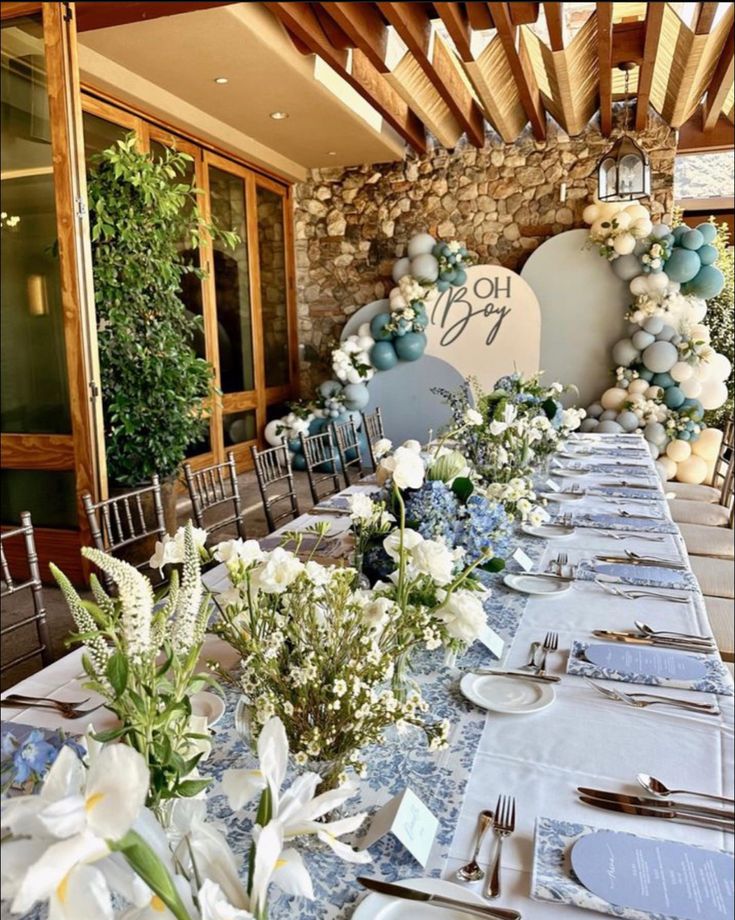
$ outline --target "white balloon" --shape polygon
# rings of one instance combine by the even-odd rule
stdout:
[[[657,399],[661,397],[663,393],[663,388],[657,385],[652,385],[646,388],[645,395],[647,399]]]
[[[633,219],[630,215],[626,210],[621,210],[615,215],[615,219],[619,229],[623,230],[627,230],[630,226]]]
[[[263,430],[263,435],[266,442],[272,446],[278,446],[282,444],[284,439],[284,434],[277,434],[277,429],[283,427],[283,419],[275,419],[266,424]]]
[[[706,461],[703,458],[693,455],[684,461],[678,464],[676,478],[679,482],[697,484],[703,483],[707,477],[708,470]]]
[[[727,385],[722,381],[708,380],[703,383],[701,392],[698,398],[707,412],[718,408],[723,405],[727,401],[728,395]]]
[[[721,353],[716,353],[708,364],[710,365],[709,376],[715,379],[724,381],[728,379],[732,370],[732,365],[727,356]]]
[[[692,442],[692,453],[700,457],[709,462],[714,462],[717,458],[723,437],[723,433],[719,429],[711,428],[705,428],[700,434],[696,441]]]
[[[622,233],[613,240],[613,248],[618,255],[626,255],[632,253],[635,247],[635,239],[630,233]]]
[[[711,336],[710,330],[707,326],[700,323],[696,323],[691,326],[689,332],[692,339],[700,340],[709,343]]]
[[[679,387],[686,398],[698,398],[702,390],[702,384],[699,379],[693,376],[687,380],[681,382]]]
[[[661,271],[662,272],[652,273],[647,276],[647,287],[649,292],[656,293],[665,291],[669,283],[669,279],[665,272]]]
[[[707,312],[707,304],[705,300],[690,296],[687,299],[689,303],[689,318],[692,323],[701,323],[705,317]]]
[[[610,226],[605,226],[606,219],[601,217],[594,221],[591,227],[591,233],[596,237],[602,237],[610,233]]]
[[[631,293],[635,296],[642,296],[648,293],[648,276],[642,274],[631,280],[629,287]]]
[[[629,230],[636,239],[642,239],[646,237],[651,233],[652,227],[652,222],[647,218],[641,218],[633,221]]]
[[[642,378],[632,380],[627,391],[632,395],[645,393],[649,386],[649,382]]]
[[[677,463],[683,462],[685,460],[691,455],[691,446],[688,442],[681,439],[677,439],[670,442],[666,449],[666,454],[669,458]]]
[[[604,392],[600,400],[603,409],[610,410],[619,411],[622,406],[623,402],[627,400],[628,394],[626,390],[616,387],[612,387]]]
[[[367,322],[362,324],[358,327],[357,334],[360,337],[372,337],[371,332],[370,324],[371,323]]]
[[[583,220],[589,225],[593,224],[600,217],[600,207],[596,204],[591,204],[586,206],[583,212]]]
[[[677,464],[666,456],[661,456],[656,462],[656,466],[662,479],[665,481],[671,480],[676,475],[677,469]]]
[[[630,216],[633,221],[644,219],[650,221],[650,214],[647,208],[637,203],[628,205],[625,208],[626,213]]]
[[[659,457],[660,453],[659,447],[655,444],[649,441],[646,441],[647,446],[652,457],[655,461]]]
[[[673,379],[678,382],[683,382],[691,378],[694,372],[692,366],[685,362],[676,362],[669,372]]]
[[[623,209],[623,203],[617,202],[604,202],[599,205],[599,219],[606,220],[616,216],[619,211]]]
[[[366,351],[372,348],[375,342],[371,335],[359,335],[356,343],[362,351]]]

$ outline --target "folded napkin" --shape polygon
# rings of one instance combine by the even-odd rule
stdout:
[[[674,522],[666,518],[650,518],[642,509],[641,516],[625,517],[611,513],[604,513],[574,512],[573,523],[578,525],[627,532],[646,532],[668,534],[678,534],[678,528]]]
[[[567,666],[567,674],[597,679],[617,681],[642,685],[685,689],[728,696],[733,696],[733,681],[726,667],[716,655],[700,655],[695,653],[651,647],[631,646],[620,643],[589,642],[573,640]],[[661,659],[667,656],[682,656],[701,662],[701,676],[692,678],[682,677],[664,677],[632,667],[604,667],[587,659],[588,650],[595,645],[601,646],[613,645],[616,651],[632,660]]]
[[[615,563],[609,563],[595,560],[581,562],[576,571],[576,577],[581,580],[589,581],[601,576],[625,584],[657,588],[655,587],[678,589],[694,591],[698,590],[698,584],[693,574],[688,569],[675,569],[653,564]]]
[[[638,499],[644,501],[665,501],[665,496],[661,491],[652,487],[649,489],[626,487],[624,484],[619,486],[594,485],[589,494],[597,494],[606,496],[633,499]]]

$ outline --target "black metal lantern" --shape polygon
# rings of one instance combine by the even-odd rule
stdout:
[[[598,186],[598,200],[603,201],[632,201],[650,196],[651,186],[651,177],[650,162],[646,153],[627,133],[629,73],[635,65],[628,63],[624,63],[618,66],[625,71],[625,104],[622,136],[604,153],[597,166]]]

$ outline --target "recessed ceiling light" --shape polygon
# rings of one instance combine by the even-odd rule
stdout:
[[[327,155],[331,156],[335,156],[337,155],[337,151],[331,150],[329,151],[327,151]]]
[[[289,117],[289,113],[282,111],[275,111],[270,113],[270,118],[276,120],[283,120]]]
[[[221,77],[218,77],[214,78],[214,82],[219,85],[224,85],[228,83],[229,81],[227,77],[219,76]]]

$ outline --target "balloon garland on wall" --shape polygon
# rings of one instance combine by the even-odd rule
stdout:
[[[412,362],[421,358],[427,345],[425,330],[429,322],[427,308],[437,295],[450,287],[464,284],[467,279],[465,269],[475,261],[464,244],[458,241],[438,242],[429,233],[418,233],[409,240],[406,256],[398,259],[392,267],[392,279],[396,283],[389,293],[390,312],[380,313],[369,323],[362,324],[356,334],[347,337],[331,354],[333,377],[320,384],[314,399],[290,407],[291,411],[284,417],[270,421],[264,429],[264,439],[273,447],[285,442],[291,452],[293,469],[306,469],[306,461],[301,448],[300,434],[316,434],[332,422],[341,423],[353,417],[359,426],[361,419],[359,414],[369,403],[368,383],[376,373],[389,370],[401,361]]]
[[[616,366],[616,382],[588,410],[580,430],[605,433],[642,431],[662,478],[698,484],[706,480],[722,439],[719,431],[703,427],[704,412],[718,408],[728,399],[726,382],[731,372],[730,360],[710,347],[710,329],[703,323],[707,310],[706,300],[718,296],[724,285],[724,275],[715,265],[719,251],[713,244],[718,233],[713,223],[703,223],[693,230],[682,224],[672,229],[664,223],[653,224],[648,210],[639,204],[594,202],[586,207],[583,217],[590,228],[590,241],[609,262],[616,275],[629,283],[634,300],[625,317],[629,320],[628,336],[615,344],[611,353]]]

